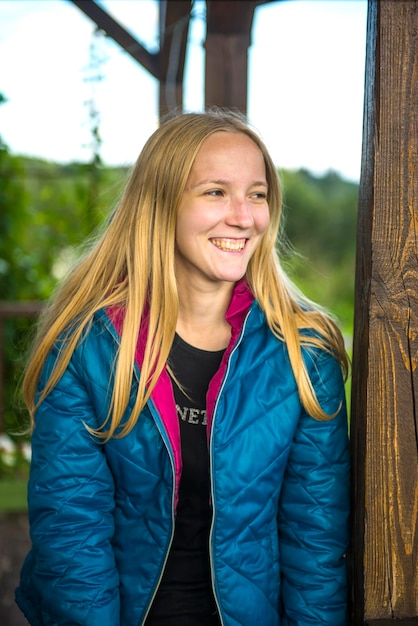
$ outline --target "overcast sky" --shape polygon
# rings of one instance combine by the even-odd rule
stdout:
[[[1,74],[0,91],[8,100],[0,108],[0,135],[12,152],[64,162],[75,160],[87,161],[92,155],[87,102],[93,94],[100,115],[101,155],[106,164],[131,164],[136,158],[144,142],[157,126],[158,102],[157,81],[109,38],[101,38],[96,44],[96,52],[102,59],[101,70],[103,78],[99,83],[89,81],[90,49],[95,25],[69,0],[0,0],[0,44]],[[367,0],[275,0],[258,7],[255,13],[249,57],[249,82],[248,109],[249,119],[265,140],[278,167],[294,169],[304,167],[319,175],[331,169],[351,180],[358,180],[360,172],[367,6]],[[205,2],[195,1],[193,10],[186,67],[184,102],[186,110],[203,110]],[[158,49],[158,2],[154,0],[102,0],[101,4],[152,52]]]

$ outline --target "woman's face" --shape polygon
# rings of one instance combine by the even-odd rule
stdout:
[[[267,202],[267,182],[263,155],[255,143],[246,134],[231,132],[216,132],[206,139],[198,152],[190,173],[178,212],[176,232],[176,273],[179,281],[202,288],[220,283],[234,283],[245,275],[249,261],[269,223],[269,210]]]

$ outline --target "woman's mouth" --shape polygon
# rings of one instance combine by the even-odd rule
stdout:
[[[238,252],[242,251],[244,248],[246,243],[246,239],[228,239],[212,238],[210,241],[219,249],[223,251]]]

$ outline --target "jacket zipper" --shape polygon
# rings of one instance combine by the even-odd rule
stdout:
[[[170,459],[173,476],[173,483],[171,513],[172,528],[170,540],[168,545],[163,563],[161,568],[159,577],[141,624],[145,623],[158,591],[162,579],[173,541],[175,528],[175,516],[174,512],[175,506],[176,480],[176,475],[173,457],[170,450],[170,446],[167,440],[165,431],[161,428],[160,421],[160,415],[152,403],[152,401],[149,401],[150,410],[153,415],[159,417],[155,422],[162,438]]]
[[[211,572],[211,581],[213,594],[217,608],[221,625],[224,626],[224,622],[219,601],[217,595],[215,587],[215,575],[213,563],[212,542],[214,521],[215,517],[215,503],[213,487],[212,450],[212,443],[215,421],[216,414],[220,398],[228,377],[230,369],[230,363],[233,355],[238,348],[242,341],[248,319],[252,311],[251,307],[244,320],[240,334],[229,356],[227,366],[223,380],[217,396],[212,418],[212,424],[210,438],[210,473],[211,489],[212,511],[212,519],[209,537],[209,552]]]
[[[220,397],[229,374],[231,358],[241,343],[249,317],[252,311],[251,307],[244,320],[240,334],[229,356],[226,371],[215,403],[212,421],[212,426],[210,438],[210,467],[211,495],[213,512],[209,538],[209,552],[211,572],[211,581],[213,594],[219,617],[222,626],[224,626],[224,622],[221,611],[215,588],[215,583],[212,548],[212,541],[215,507],[213,495],[212,447],[212,441],[214,429],[215,418]],[[141,624],[141,626],[145,623],[153,603],[158,591],[169,555],[174,536],[175,526],[175,519],[174,508],[176,485],[176,477],[174,461],[171,453],[169,444],[166,439],[166,434],[160,425],[160,416],[150,400],[150,408],[152,413],[158,417],[156,423],[165,445],[169,456],[173,474],[173,480],[172,503],[171,511],[172,517],[172,528],[171,535],[165,557],[158,580]],[[135,366],[134,372],[137,379],[139,380],[139,376]],[[116,337],[108,327],[109,331],[114,337],[118,341],[117,335]]]

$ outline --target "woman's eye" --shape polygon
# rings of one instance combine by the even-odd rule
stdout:
[[[259,191],[261,192],[254,192],[252,195],[252,197],[258,200],[263,200],[267,198],[267,196],[266,192],[265,192]]]
[[[218,189],[214,189],[216,190],[210,190],[206,192],[206,194],[212,196],[216,197],[217,196],[222,196],[223,194],[222,190]]]

